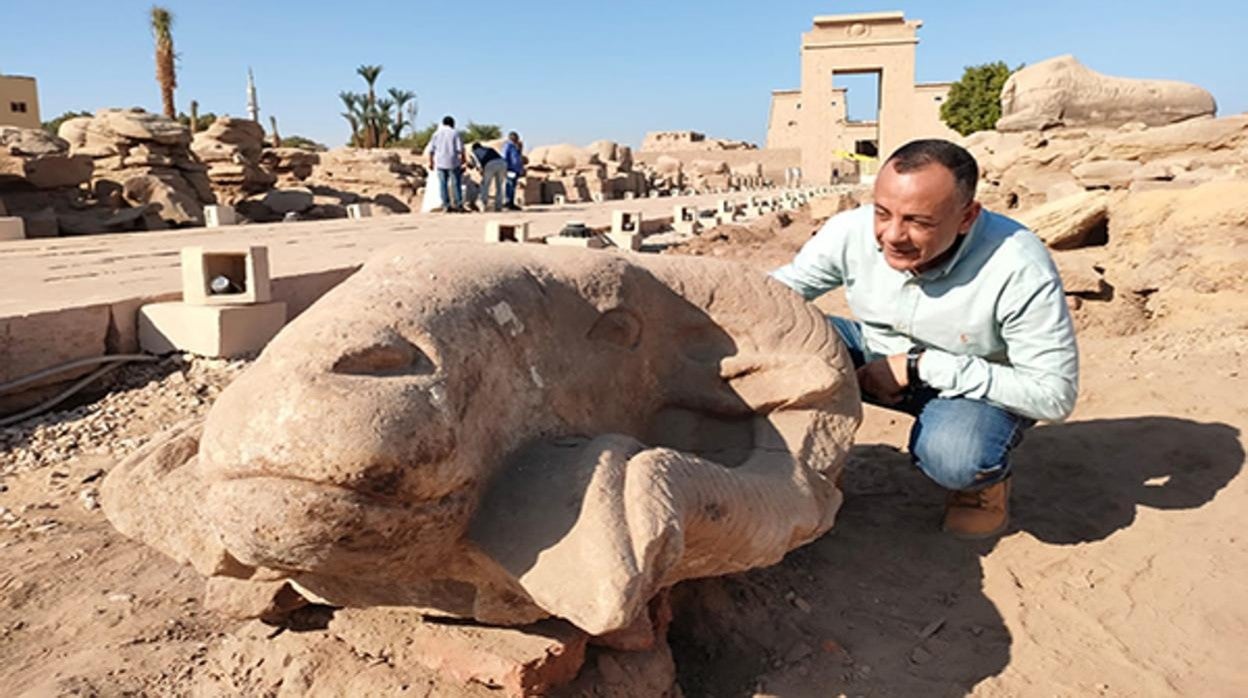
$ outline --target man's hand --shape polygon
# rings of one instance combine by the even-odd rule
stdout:
[[[905,353],[893,355],[867,363],[857,369],[857,377],[862,391],[883,404],[895,404],[901,401],[908,383],[906,367],[907,358]]]

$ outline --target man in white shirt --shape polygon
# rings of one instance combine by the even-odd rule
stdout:
[[[464,211],[462,197],[462,174],[464,162],[464,147],[461,137],[454,127],[456,122],[450,115],[444,117],[441,124],[432,136],[424,151],[429,160],[429,172],[437,172],[443,210],[450,212],[460,212]],[[431,186],[427,181],[426,186]]]
[[[1020,223],[983,209],[974,197],[979,168],[966,149],[944,140],[920,140],[903,145],[884,164],[874,186],[874,203],[833,216],[790,263],[772,275],[808,299],[843,285],[855,320],[831,318],[856,364],[861,389],[867,401],[914,415],[909,447],[916,466],[949,491],[943,529],[961,538],[982,538],[999,534],[1008,526],[1009,454],[1035,420],[1064,420],[1073,409],[1078,390],[1078,355],[1073,326],[1058,273],[1043,243]]]

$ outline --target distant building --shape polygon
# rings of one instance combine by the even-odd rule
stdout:
[[[939,109],[952,83],[915,84],[915,50],[920,20],[906,20],[902,11],[814,17],[812,31],[803,34],[801,48],[801,89],[774,91],[772,97],[766,145],[767,149],[800,149],[803,180],[808,183],[824,183],[834,176],[848,155],[885,156],[904,143],[917,138],[934,137],[954,139],[960,137],[940,120]],[[878,78],[878,116],[876,120],[850,121],[846,89],[833,86],[835,75],[872,74]]]
[[[0,126],[14,126],[28,128],[40,128],[41,124],[36,81],[33,77],[6,75],[0,75]]]

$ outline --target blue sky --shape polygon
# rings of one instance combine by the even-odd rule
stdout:
[[[636,145],[648,129],[695,129],[713,136],[763,142],[771,90],[799,86],[799,39],[815,15],[900,9],[925,23],[919,34],[917,80],[955,80],[965,66],[1001,59],[1014,66],[1069,52],[1096,70],[1116,75],[1181,79],[1203,85],[1217,98],[1221,115],[1248,110],[1244,45],[1248,36],[1248,3],[1227,0],[1137,1],[1125,4],[1059,0],[1022,3],[962,0],[895,2],[718,1],[544,2],[288,2],[280,0],[168,0],[175,17],[175,47],[180,55],[178,105],[184,111],[195,98],[203,111],[244,115],[246,68],[255,69],[263,120],[276,113],[283,135],[304,135],[335,146],[348,136],[337,92],[363,87],[354,69],[364,63],[384,65],[379,85],[406,88],[418,93],[420,125],[449,114],[519,130],[529,145],[608,138]],[[129,105],[159,110],[145,0],[67,0],[60,2],[0,0],[0,72],[38,77],[44,119],[69,110]]]

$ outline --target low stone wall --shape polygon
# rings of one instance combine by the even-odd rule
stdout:
[[[43,369],[79,359],[114,354],[139,353],[138,330],[138,312],[140,307],[152,303],[181,300],[180,291],[132,298],[115,302],[67,308],[0,319],[0,336],[7,339],[0,344],[0,382],[7,382]],[[286,302],[288,321],[306,310],[312,303],[358,270],[360,263],[272,279],[273,300]],[[44,401],[67,387],[68,383],[99,368],[101,364],[58,373],[15,393],[0,395],[0,415],[16,412]]]

